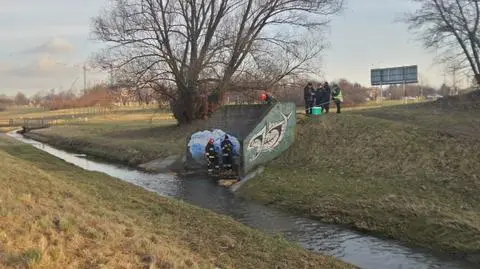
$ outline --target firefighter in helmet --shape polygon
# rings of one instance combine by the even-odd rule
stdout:
[[[214,169],[219,168],[218,162],[218,158],[214,143],[214,139],[212,138],[210,138],[206,146],[205,151],[205,155],[207,159],[208,169],[208,173],[211,174],[214,172]]]

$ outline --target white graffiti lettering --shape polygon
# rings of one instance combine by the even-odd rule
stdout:
[[[287,115],[281,113],[282,119],[281,121],[271,123],[269,122],[258,132],[252,137],[249,142],[247,148],[248,153],[254,151],[249,160],[252,161],[256,160],[262,152],[269,152],[275,149],[282,141],[285,135],[285,132],[287,127],[288,121],[291,116],[293,112],[291,112]]]

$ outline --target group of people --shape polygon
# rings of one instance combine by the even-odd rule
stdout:
[[[340,88],[337,84],[333,84],[331,88],[328,83],[329,82],[319,83],[315,90],[312,83],[310,81],[304,89],[305,113],[308,115],[312,114],[312,107],[321,107],[325,113],[329,113],[329,108],[331,101],[335,102],[337,110],[337,113],[341,113],[341,103],[343,103],[343,96],[342,92]]]
[[[214,139],[210,138],[206,146],[205,151],[205,155],[207,159],[208,169],[208,174],[213,174],[216,169],[217,171],[220,167],[219,157],[214,144]],[[222,163],[224,169],[231,171],[233,168],[233,144],[229,139],[228,135],[225,135],[224,139],[221,143]]]

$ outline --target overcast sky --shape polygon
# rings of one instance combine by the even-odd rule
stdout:
[[[29,95],[39,90],[50,89],[69,89],[77,77],[77,82],[73,85],[74,89],[83,89],[83,75],[81,67],[83,62],[101,46],[90,40],[90,29],[91,17],[97,15],[107,1],[97,0],[0,0],[0,89],[2,93],[11,94],[22,91]],[[394,0],[346,0],[347,5],[345,11],[333,20],[327,36],[331,46],[325,53],[323,64],[324,76],[327,80],[343,78],[366,85],[370,83],[369,69],[374,68],[417,64],[419,68],[420,78],[436,87],[443,82],[443,68],[433,64],[433,55],[424,50],[419,43],[414,41],[405,24],[393,22],[400,14],[413,8],[408,1]],[[105,79],[105,74],[88,73],[87,80],[91,83]]]

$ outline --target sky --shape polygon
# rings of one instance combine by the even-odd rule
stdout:
[[[11,95],[19,91],[31,95],[38,91],[51,89],[64,90],[72,89],[77,90],[84,88],[82,65],[102,46],[99,42],[91,39],[91,17],[98,15],[108,1],[102,0],[0,0],[0,93]],[[420,81],[438,87],[444,80],[443,67],[435,64],[433,60],[435,55],[423,49],[420,43],[414,40],[406,25],[395,21],[401,14],[414,8],[409,1],[391,0],[346,0],[345,10],[333,19],[326,37],[331,46],[325,51],[322,63],[323,71],[322,77],[328,81],[343,78],[370,86],[370,69],[407,65],[418,65]],[[94,84],[106,79],[106,74],[90,70],[87,73],[87,86]]]

